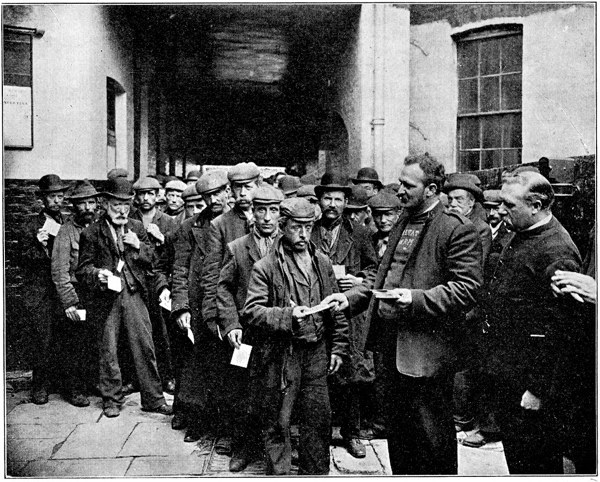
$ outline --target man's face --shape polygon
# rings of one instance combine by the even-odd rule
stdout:
[[[51,212],[59,213],[63,203],[64,199],[64,192],[60,191],[60,192],[47,193],[43,195],[42,199],[45,209]]]
[[[423,206],[431,191],[430,187],[425,185],[425,174],[418,164],[412,164],[404,166],[399,177],[399,181],[400,187],[398,191],[398,196],[402,207],[408,211],[413,212],[418,212]]]
[[[369,182],[356,182],[353,184],[357,185],[362,186],[365,190],[369,198],[370,198],[379,192],[379,190],[377,186],[373,183]]]
[[[108,216],[110,217],[111,223],[118,226],[127,224],[129,211],[130,213],[131,202],[129,201],[120,200],[115,198],[108,198],[106,202],[106,211]]]
[[[186,217],[190,217],[199,213],[207,206],[203,199],[196,199],[190,200],[185,202],[185,207]]]
[[[90,224],[94,219],[97,208],[97,202],[95,198],[87,198],[89,199],[78,200],[74,205],[76,217],[82,220],[84,224]]]
[[[398,220],[399,216],[399,210],[394,209],[387,211],[374,211],[373,216],[373,220],[375,225],[380,233],[389,233]]]
[[[365,209],[354,209],[348,210],[348,218],[355,223],[364,226],[367,219],[369,215],[368,211],[365,207]]]
[[[258,186],[258,182],[257,178],[252,180],[241,182],[233,182],[232,187],[233,195],[236,201],[236,203],[241,209],[245,210],[249,208],[251,204],[252,195],[254,191]]]
[[[330,221],[335,221],[342,215],[347,204],[346,196],[344,192],[340,191],[328,191],[322,195],[319,201],[322,213],[322,217]]]
[[[313,227],[313,221],[303,222],[292,219],[288,219],[283,226],[282,233],[286,241],[292,248],[296,252],[304,252],[308,247]]]
[[[526,202],[524,198],[528,191],[526,187],[519,184],[503,184],[500,195],[502,203],[499,209],[499,213],[505,221],[508,228],[512,231],[518,232],[526,229],[535,224],[534,215],[537,211],[533,206]]]
[[[461,214],[465,216],[469,214],[473,208],[475,202],[473,198],[470,193],[463,189],[454,189],[448,193],[448,210],[457,214]]]
[[[206,194],[202,194],[203,199],[206,204],[210,209],[213,215],[218,215],[222,213],[226,206],[229,198],[230,190],[229,186],[225,186],[217,190]]]
[[[170,210],[175,211],[184,205],[184,202],[182,198],[182,192],[174,190],[170,190],[166,192],[166,196],[167,204]]]
[[[494,206],[487,209],[486,208],[487,216],[487,221],[490,226],[495,227],[499,225],[502,220],[502,218],[499,212],[499,206]]]
[[[143,212],[147,212],[151,210],[155,207],[157,201],[158,195],[157,190],[152,189],[150,190],[135,191],[135,201],[139,208]]]
[[[260,233],[265,236],[269,236],[274,233],[277,228],[278,222],[280,215],[280,206],[277,204],[258,204],[254,206],[253,210],[255,225]]]

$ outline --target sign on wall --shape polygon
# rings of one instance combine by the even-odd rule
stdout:
[[[3,85],[3,126],[4,146],[10,147],[33,148],[32,120],[32,91],[31,87]]]

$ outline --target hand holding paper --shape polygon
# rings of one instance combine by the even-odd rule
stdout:
[[[233,354],[231,360],[231,365],[238,366],[243,368],[247,368],[252,348],[252,346],[248,345],[242,343],[239,348],[234,349]]]

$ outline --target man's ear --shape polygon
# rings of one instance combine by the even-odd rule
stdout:
[[[535,200],[531,202],[531,206],[534,211],[533,214],[535,214],[539,213],[542,209],[542,204],[540,200]]]
[[[427,197],[431,197],[436,195],[438,193],[438,189],[436,184],[435,183],[431,183],[426,187],[426,191]]]

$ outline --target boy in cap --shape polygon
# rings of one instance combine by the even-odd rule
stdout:
[[[95,334],[90,329],[89,322],[81,318],[81,309],[85,309],[88,302],[87,293],[77,281],[75,274],[79,256],[79,241],[81,232],[96,219],[98,193],[88,180],[76,182],[69,198],[73,206],[74,216],[66,221],[60,228],[54,242],[51,265],[52,278],[66,317],[70,323],[62,327],[61,340],[65,349],[62,353],[67,400],[74,406],[83,407],[90,405],[84,393],[87,384],[94,387],[98,372],[93,373],[90,368],[96,366],[96,353],[88,347],[95,347]]]
[[[196,184],[202,173],[198,170],[191,170],[187,175],[185,181],[188,187]]]
[[[249,365],[253,403],[259,404],[263,427],[268,475],[289,475],[291,471],[291,452],[290,429],[294,408],[297,412],[300,434],[298,475],[325,475],[329,473],[330,459],[329,451],[331,416],[327,377],[337,372],[347,352],[348,344],[348,326],[346,318],[340,312],[333,315],[329,309],[313,314],[304,314],[308,308],[317,305],[329,294],[338,291],[330,260],[315,248],[310,239],[314,218],[314,207],[304,198],[289,198],[281,202],[279,223],[282,237],[276,241],[271,252],[254,264],[248,285],[248,294],[241,318],[247,320],[249,335],[254,343],[254,354]]]
[[[348,200],[344,213],[347,218],[355,224],[367,227],[371,220],[370,215],[370,211],[367,201],[368,203],[369,196],[366,189],[360,185],[352,186],[352,192]]]
[[[368,204],[372,212],[374,224],[377,230],[372,236],[372,242],[379,261],[382,259],[388,244],[389,236],[392,229],[398,220],[400,213],[400,202],[397,196],[385,190],[370,198]]]
[[[184,203],[182,195],[187,186],[185,183],[177,179],[175,179],[167,182],[165,186],[165,195],[167,204],[164,213],[174,218],[176,225],[178,226],[185,220]]]
[[[189,185],[184,191],[182,195],[182,198],[184,202],[185,215],[186,219],[188,219],[193,216],[201,212],[207,206],[201,194],[198,193],[196,189],[196,183],[194,183]]]
[[[64,220],[61,210],[68,185],[55,174],[47,174],[39,180],[37,196],[43,202],[43,207],[39,214],[26,224],[25,231],[21,237],[22,247],[20,264],[24,271],[24,289],[26,294],[23,298],[24,307],[31,323],[33,342],[33,364],[32,401],[37,404],[45,404],[48,400],[48,389],[54,375],[53,371],[56,360],[54,355],[55,339],[55,322],[64,317],[64,312],[61,308],[51,276],[51,258],[55,237]]]

